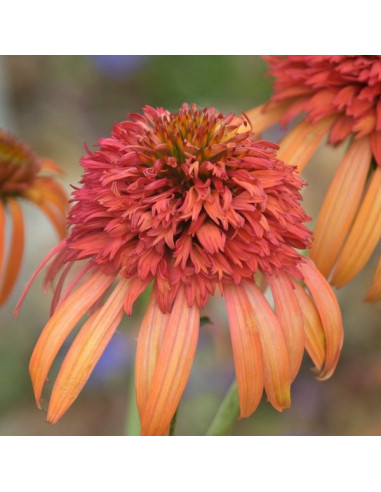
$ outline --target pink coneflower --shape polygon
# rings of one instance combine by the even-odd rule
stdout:
[[[60,237],[63,238],[66,232],[65,221],[67,200],[64,192],[60,185],[55,182],[52,177],[45,175],[60,172],[58,166],[50,160],[40,158],[33,154],[31,150],[4,131],[0,129],[0,306],[4,304],[11,292],[16,282],[22,262],[24,245],[24,223],[22,210],[20,203],[23,199],[31,201],[41,209],[52,223]],[[12,227],[12,232],[8,251],[6,256],[6,214],[8,210]]]
[[[311,250],[311,257],[324,275],[331,278],[331,283],[340,288],[354,278],[366,264],[379,242],[381,228],[381,56],[296,56],[270,56],[266,58],[270,68],[270,74],[275,77],[274,92],[270,102],[249,112],[254,131],[261,131],[279,121],[284,125],[303,113],[304,117],[280,142],[279,158],[290,164],[296,165],[301,172],[324,137],[328,135],[329,143],[334,145],[347,141],[347,151],[335,174],[321,209],[314,234],[315,238]],[[378,268],[371,288],[366,299],[372,301],[380,300],[381,268]]]
[[[52,363],[67,336],[86,313],[91,313],[74,340],[61,366],[53,388],[48,411],[48,421],[54,423],[63,415],[77,397],[119,324],[124,312],[130,316],[134,302],[149,284],[153,284],[149,304],[140,329],[136,357],[136,395],[143,436],[166,434],[189,378],[198,339],[200,311],[217,289],[224,295],[228,314],[242,417],[249,416],[259,404],[264,388],[271,403],[278,411],[290,406],[290,384],[298,372],[305,347],[324,380],[335,370],[342,344],[342,325],[339,307],[330,286],[310,260],[304,260],[294,248],[308,248],[311,234],[302,223],[308,219],[301,207],[299,190],[303,183],[291,166],[287,166],[276,157],[277,146],[269,142],[255,141],[246,119],[217,113],[214,108],[199,110],[184,104],[177,114],[146,106],[142,114],[130,114],[128,120],[115,125],[110,137],[99,140],[99,149],[82,158],[84,173],[80,188],[74,191],[74,205],[69,216],[71,233],[47,258],[36,273],[54,257],[46,277],[49,282],[63,270],[54,299],[54,313],[42,332],[31,358],[30,369],[36,400],[39,406],[44,384]],[[259,272],[265,276],[275,299],[275,313],[256,284],[254,275]],[[61,295],[62,284],[69,266],[80,260],[86,260],[83,269]],[[300,285],[303,280],[309,291]]]

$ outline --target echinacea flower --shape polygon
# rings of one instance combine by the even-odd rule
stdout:
[[[31,201],[41,209],[52,223],[60,237],[63,238],[66,232],[65,221],[67,199],[63,189],[48,174],[60,172],[58,166],[50,160],[40,158],[33,154],[31,150],[4,131],[0,129],[0,306],[4,304],[15,285],[22,262],[24,245],[24,223],[22,209],[20,203],[23,199]],[[10,242],[7,254],[6,253],[6,212],[9,212],[12,225],[12,230]]]
[[[201,310],[218,288],[224,296],[228,314],[242,417],[249,416],[259,404],[264,388],[271,403],[278,411],[290,406],[290,384],[298,372],[305,347],[324,380],[335,370],[342,344],[342,325],[339,307],[330,286],[310,260],[303,258],[294,248],[308,248],[311,234],[302,222],[309,220],[300,206],[302,181],[294,169],[276,158],[277,146],[269,142],[255,141],[247,119],[221,115],[212,108],[200,110],[185,103],[177,113],[146,106],[142,114],[130,114],[128,120],[115,125],[110,137],[99,140],[99,149],[82,158],[84,173],[80,187],[74,191],[74,205],[69,215],[70,235],[51,252],[34,275],[53,259],[45,279],[49,282],[62,270],[54,296],[53,315],[43,330],[32,355],[30,369],[36,400],[39,406],[44,384],[53,361],[68,335],[86,313],[91,313],[67,352],[53,387],[48,410],[48,422],[55,423],[64,414],[79,394],[125,313],[130,316],[134,302],[151,282],[153,286],[138,338],[136,356],[136,395],[143,436],[166,434],[189,378],[197,344]],[[275,303],[275,313],[254,280],[258,271],[263,274],[271,288]],[[62,293],[64,279],[71,265],[85,259],[85,265]]]
[[[328,190],[317,222],[310,256],[324,275],[331,278],[331,283],[339,288],[349,282],[362,270],[379,243],[381,232],[381,56],[297,56],[266,56],[271,75],[275,77],[273,95],[269,103],[254,109],[248,113],[255,132],[261,132],[278,121],[284,125],[300,115],[305,115],[281,141],[278,157],[302,171],[326,134],[330,144],[335,145],[345,141],[348,147]],[[381,299],[381,268],[378,268],[366,300],[373,301]]]

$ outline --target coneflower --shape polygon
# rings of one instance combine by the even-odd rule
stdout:
[[[4,304],[11,292],[16,282],[22,262],[24,246],[24,225],[23,214],[20,202],[27,200],[37,205],[53,224],[59,236],[63,238],[66,232],[65,222],[66,218],[67,200],[65,193],[61,187],[51,176],[60,172],[58,166],[50,160],[39,158],[23,144],[4,131],[0,129],[0,306]],[[6,247],[6,230],[7,212],[9,212],[9,219],[12,225],[12,230],[8,249]]]
[[[189,378],[197,344],[201,310],[217,289],[224,295],[227,308],[242,417],[249,416],[259,404],[264,388],[271,404],[279,411],[290,406],[290,384],[298,372],[305,347],[323,379],[331,375],[337,363],[343,338],[340,310],[329,284],[310,261],[303,258],[294,248],[306,249],[312,236],[303,223],[308,219],[300,205],[302,181],[292,167],[284,164],[276,156],[277,146],[269,142],[256,141],[246,119],[222,115],[213,108],[199,110],[184,104],[177,113],[145,106],[143,114],[130,114],[128,120],[115,125],[110,137],[99,140],[99,149],[82,158],[84,172],[80,188],[74,191],[74,205],[69,215],[70,233],[41,264],[35,275],[51,260],[46,280],[50,281],[62,271],[54,299],[54,313],[43,330],[31,358],[30,369],[36,400],[39,406],[44,384],[53,361],[68,335],[86,313],[91,313],[67,352],[54,384],[48,410],[48,421],[54,423],[63,415],[77,397],[118,326],[124,313],[130,316],[135,299],[152,283],[151,295],[138,337],[136,357],[136,396],[143,435],[166,435]],[[275,313],[254,280],[258,271],[266,278],[275,300]],[[83,259],[86,264],[65,290],[61,291],[67,267]]]
[[[272,56],[266,57],[271,75],[275,77],[274,92],[270,102],[249,112],[254,131],[260,132],[278,121],[285,125],[301,114],[303,118],[281,141],[278,157],[302,171],[324,137],[328,135],[329,143],[333,145],[346,141],[347,151],[335,174],[323,203],[316,227],[310,255],[322,273],[337,287],[341,287],[354,278],[364,267],[379,243],[381,232],[381,59],[380,55],[368,56]],[[381,268],[378,268],[366,299],[370,301],[381,299]]]

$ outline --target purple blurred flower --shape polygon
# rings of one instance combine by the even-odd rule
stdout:
[[[89,57],[95,67],[105,75],[114,78],[125,78],[139,70],[145,63],[147,59],[147,56],[133,55],[94,55]]]

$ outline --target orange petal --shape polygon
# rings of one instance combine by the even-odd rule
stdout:
[[[275,103],[270,106],[266,104],[261,105],[252,109],[246,113],[251,123],[254,134],[257,134],[262,132],[273,125],[278,122],[287,109],[290,103]]]
[[[109,343],[124,314],[123,304],[125,295],[129,287],[129,282],[124,279],[118,283],[104,305],[91,316],[83,326],[74,340],[61,366],[53,388],[48,410],[47,421],[53,424],[57,422],[73,403],[86,383],[98,361]]]
[[[54,227],[60,239],[62,239],[67,235],[66,221],[65,217],[57,215],[50,207],[48,202],[35,203],[40,209],[47,217],[50,221]]]
[[[124,303],[124,307],[126,314],[130,316],[132,312],[133,305],[136,300],[141,294],[148,286],[151,281],[151,279],[142,280],[138,278],[134,278],[130,280],[130,287],[126,295]]]
[[[290,372],[287,348],[283,333],[278,320],[271,308],[266,299],[257,286],[248,283],[244,286],[251,308],[251,312],[259,332],[262,348],[264,371],[264,384],[268,399],[275,408],[280,411],[290,406]]]
[[[15,318],[17,317],[22,304],[31,286],[41,271],[52,258],[64,249],[66,245],[66,241],[63,240],[48,253],[43,260],[36,269],[28,282],[25,287],[20,298],[17,303],[13,313]]]
[[[285,274],[280,274],[278,277],[267,275],[266,279],[271,289],[274,300],[276,310],[276,314],[283,332],[287,347],[289,360],[291,381],[294,380],[300,368],[304,352],[305,343],[304,338],[303,317],[290,279]]]
[[[380,255],[379,259],[375,274],[373,280],[372,285],[368,291],[366,295],[365,300],[369,302],[375,302],[381,300],[381,257]]]
[[[343,249],[340,255],[333,273],[331,283],[340,288],[354,278],[361,270],[365,265],[379,242],[381,234],[381,167],[377,167],[373,174],[367,191]]]
[[[321,371],[325,359],[326,349],[325,335],[322,323],[318,312],[315,305],[302,286],[295,282],[294,283],[294,291],[296,296],[302,313],[305,337],[305,346],[308,353],[319,372]]]
[[[341,314],[339,305],[335,295],[331,287],[325,278],[316,267],[311,260],[305,258],[303,263],[298,266],[304,277],[304,281],[310,291],[320,317],[323,326],[326,342],[326,355],[323,369],[319,379],[328,379],[333,373],[338,361],[343,342],[343,328]]]
[[[227,309],[232,345],[239,397],[240,407],[240,418],[247,417],[251,415],[255,410],[260,402],[263,391],[263,365],[261,343],[255,317],[252,315],[251,308],[244,287],[231,284],[224,286],[224,295]]]
[[[149,304],[140,328],[136,352],[135,373],[136,400],[140,417],[142,418],[145,405],[149,392],[156,367],[162,340],[165,329],[171,315],[162,313],[156,302],[156,296],[154,290],[152,290]]]
[[[44,200],[51,202],[58,210],[62,216],[65,216],[68,206],[68,199],[65,192],[61,186],[52,179],[48,178],[41,178],[36,181],[34,187],[38,189]]]
[[[316,123],[312,123],[308,121],[304,120],[298,124],[292,129],[287,134],[281,141],[279,145],[280,147],[276,157],[287,164],[297,166],[298,171],[301,172],[307,164],[322,140],[327,133],[333,121],[333,117],[329,117],[323,119]]]
[[[9,199],[8,202],[13,223],[13,227],[11,241],[9,248],[9,252],[6,266],[3,281],[0,292],[0,306],[5,303],[17,279],[21,265],[23,255],[24,243],[24,223],[22,209],[16,199]]]
[[[199,310],[198,305],[188,306],[184,290],[180,288],[176,297],[169,320],[166,326],[154,376],[152,382],[141,421],[142,435],[161,435],[165,434],[175,413],[189,377],[196,349],[199,329]]]
[[[1,285],[1,277],[2,273],[3,263],[5,249],[6,237],[5,239],[6,229],[6,217],[4,207],[2,202],[0,199],[0,287]]]
[[[49,159],[45,159],[41,161],[41,170],[47,170],[55,172],[61,174],[63,174],[63,172],[61,168],[53,161]]]
[[[46,325],[42,332],[34,349],[30,362],[29,369],[35,395],[36,403],[40,408],[40,400],[43,387],[50,368],[52,363],[63,343],[76,324],[82,317],[102,295],[115,279],[100,272],[94,274],[62,303]]]
[[[322,206],[314,233],[314,239],[310,253],[310,257],[323,274],[328,277],[344,243],[360,202],[372,156],[368,136],[354,141],[345,155],[330,185]]]
[[[51,190],[50,188],[53,182],[47,178],[40,178],[29,191],[25,193],[25,197],[35,204],[48,218],[55,228],[60,239],[62,239],[67,234],[66,223],[66,214],[67,202],[66,197],[53,188]]]

